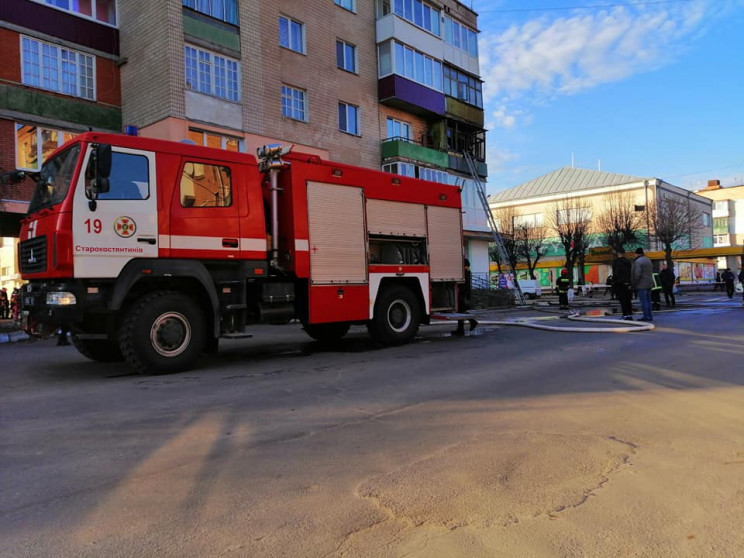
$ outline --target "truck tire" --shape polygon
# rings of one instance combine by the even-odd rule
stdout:
[[[123,360],[123,356],[119,346],[115,342],[108,339],[79,339],[75,333],[71,333],[72,343],[79,353],[90,360],[103,363],[118,362]]]
[[[171,291],[157,291],[144,296],[127,311],[120,331],[120,346],[126,362],[141,374],[158,374],[178,372],[188,369],[202,353],[205,345],[205,321],[201,309],[193,299],[183,294]]]
[[[373,338],[384,345],[400,345],[411,341],[417,333],[421,318],[419,301],[409,288],[397,285],[386,289],[379,295],[375,304],[374,315],[372,319],[368,324],[368,330]]]
[[[318,341],[324,343],[336,341],[342,338],[350,329],[350,324],[346,322],[338,322],[334,323],[312,324],[303,323],[303,328],[309,336]]]

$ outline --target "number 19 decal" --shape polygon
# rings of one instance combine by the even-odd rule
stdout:
[[[102,223],[100,219],[88,219],[83,223],[87,228],[87,233],[89,234],[93,233],[94,234],[100,234],[102,231]]]

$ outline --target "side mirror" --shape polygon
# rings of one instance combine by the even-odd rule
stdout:
[[[95,168],[97,179],[108,179],[111,173],[112,159],[112,149],[110,144],[100,144],[95,149],[94,154],[96,167]],[[108,191],[108,189],[104,190],[98,190],[101,192]]]

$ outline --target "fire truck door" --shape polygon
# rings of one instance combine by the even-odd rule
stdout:
[[[75,277],[116,277],[127,262],[133,258],[158,257],[157,212],[157,190],[155,186],[155,159],[153,153],[117,147],[113,147],[109,192],[101,192],[93,205],[85,195],[85,181],[89,179],[91,173],[81,173],[75,192],[73,206],[73,248]]]

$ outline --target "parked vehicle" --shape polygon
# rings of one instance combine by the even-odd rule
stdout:
[[[23,280],[28,281],[22,292],[22,317],[28,334],[49,337],[60,327],[67,328],[78,351],[96,361],[125,360],[140,373],[161,373],[188,369],[203,352],[216,352],[219,338],[247,336],[250,324],[283,324],[297,318],[311,337],[325,342],[343,337],[352,324],[365,324],[374,338],[389,346],[409,341],[434,312],[456,311],[457,285],[463,281],[461,202],[459,188],[342,164],[272,146],[259,150],[259,157],[181,143],[122,135],[84,132],[54,152],[43,165],[29,211],[22,224],[19,260]]]

